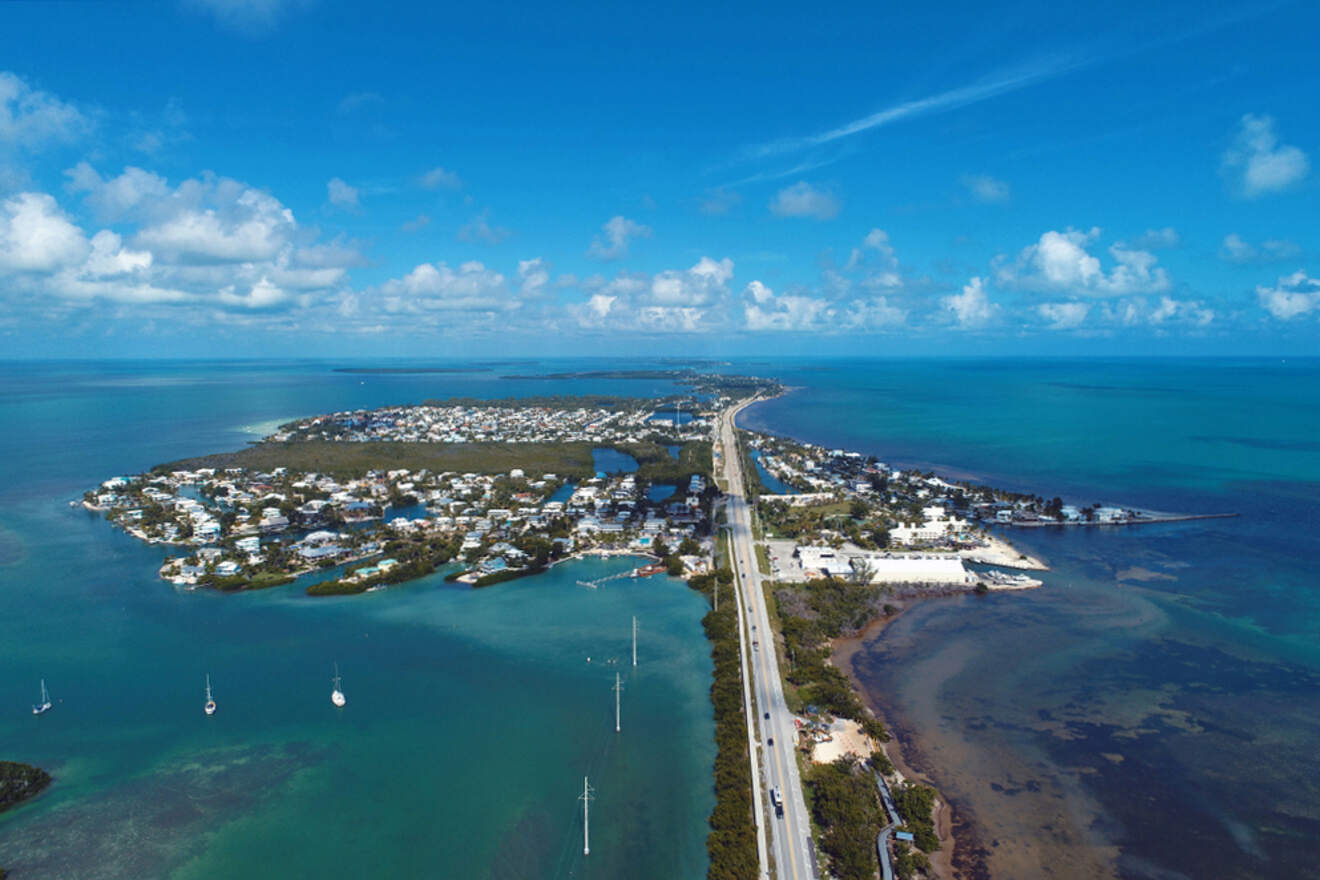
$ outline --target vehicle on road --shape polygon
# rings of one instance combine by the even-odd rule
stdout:
[[[776,816],[782,818],[784,814],[783,803],[782,797],[778,788],[772,788],[770,793],[772,802],[775,808]]]
[[[768,746],[772,746],[774,745],[774,741],[773,737],[769,737],[767,741]]]
[[[770,714],[767,712],[765,714],[764,712],[764,717],[767,721],[770,717]]]

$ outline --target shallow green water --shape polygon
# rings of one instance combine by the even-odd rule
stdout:
[[[225,382],[209,399],[198,382],[117,384],[117,405],[71,380],[34,390],[32,382],[11,382],[0,404],[11,431],[1,442],[0,494],[0,739],[4,757],[45,766],[57,781],[38,801],[0,817],[0,863],[19,878],[175,877],[697,877],[705,874],[705,821],[713,802],[709,655],[700,624],[706,601],[675,579],[613,580],[592,591],[576,584],[634,566],[632,560],[587,560],[559,565],[546,574],[474,592],[431,578],[389,591],[339,599],[308,599],[296,587],[238,596],[176,592],[153,574],[164,551],[137,543],[66,502],[82,485],[132,468],[137,461],[235,445],[230,436],[280,405],[304,379],[294,372],[242,392]],[[580,793],[584,774],[594,787],[591,857],[583,859]],[[340,712],[328,700],[333,662],[340,664],[349,705]],[[44,675],[57,706],[37,719],[29,710]],[[623,672],[623,733],[614,734],[614,670]],[[203,715],[203,677],[211,673],[219,712]],[[632,615],[640,618],[639,666],[629,659]]]

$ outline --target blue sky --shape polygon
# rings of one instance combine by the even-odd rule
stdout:
[[[11,356],[630,354],[790,354],[1305,354],[1320,350],[1320,79],[1314,49],[1320,11],[1313,3],[924,4],[921,9],[665,6],[643,11],[611,6],[368,7],[324,0],[187,0],[177,4],[6,2],[0,15],[0,337]]]

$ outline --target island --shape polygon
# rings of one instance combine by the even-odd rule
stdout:
[[[0,761],[0,814],[36,796],[46,789],[52,781],[52,777],[42,769],[23,763],[8,761]]]
[[[692,392],[653,399],[588,395],[479,400],[463,398],[331,413],[290,421],[247,448],[158,465],[145,473],[108,478],[77,502],[139,540],[169,548],[159,575],[179,588],[238,592],[296,583],[312,597],[364,593],[444,571],[443,581],[480,588],[539,573],[569,557],[615,553],[642,559],[632,575],[670,574],[707,596],[711,607],[703,622],[714,662],[717,803],[711,818],[709,878],[753,878],[767,831],[753,816],[788,810],[795,828],[809,828],[820,860],[837,878],[870,878],[882,867],[900,878],[951,877],[947,806],[935,789],[907,774],[882,719],[866,706],[846,671],[849,641],[895,617],[911,602],[962,593],[985,594],[1042,587],[1045,562],[1018,551],[1004,533],[1018,526],[1127,526],[1194,516],[1145,512],[1127,506],[1078,505],[885,464],[876,457],[733,427],[737,410],[785,390],[771,380],[679,371],[609,371],[614,378],[668,378]],[[791,773],[765,765],[757,771],[761,749],[787,748]],[[753,682],[761,704],[789,714],[775,718],[750,707]]]
[[[45,770],[23,763],[0,760],[0,814],[35,797],[45,790],[52,783],[52,778]],[[9,873],[0,866],[0,880],[5,880]]]

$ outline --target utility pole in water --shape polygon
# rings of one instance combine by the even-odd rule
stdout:
[[[584,776],[584,787],[583,794],[577,798],[583,802],[584,828],[584,855],[589,855],[589,802],[593,799],[593,791],[588,783],[588,778]]]
[[[620,678],[620,674],[616,670],[616,683],[613,689],[616,696],[616,733],[620,732],[621,728],[620,699],[622,687]]]

